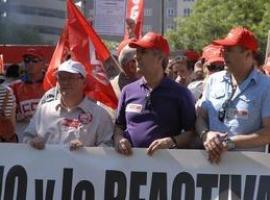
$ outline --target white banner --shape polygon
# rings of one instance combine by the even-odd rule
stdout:
[[[67,146],[46,146],[46,150],[36,150],[27,145],[21,144],[0,144],[0,173],[1,199],[8,200],[12,199],[29,200],[78,200],[82,199],[89,200],[124,200],[128,199],[133,200],[145,199],[149,200],[172,200],[184,199],[188,200],[199,199],[208,200],[217,199],[260,199],[270,198],[270,159],[269,154],[250,152],[233,152],[225,153],[220,164],[210,164],[207,160],[206,152],[197,150],[160,150],[152,156],[147,156],[144,149],[134,149],[133,155],[128,157],[118,154],[111,148],[84,148],[78,151],[70,152]]]
[[[95,12],[94,23],[95,29],[100,35],[115,36],[123,36],[124,34],[125,20],[125,0],[95,0],[95,9],[94,7]]]

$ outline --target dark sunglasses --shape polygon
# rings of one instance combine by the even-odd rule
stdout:
[[[224,121],[226,115],[226,111],[229,105],[230,101],[230,99],[227,99],[222,105],[218,112],[218,118],[221,122],[225,122]]]
[[[25,57],[24,60],[25,63],[31,63],[29,62],[36,63],[37,63],[41,61],[39,58],[27,57]]]
[[[150,93],[148,93],[145,98],[144,110],[152,110],[151,96]]]
[[[210,64],[211,65],[207,65],[208,70],[212,72],[215,71],[216,72],[224,70],[224,65],[220,65]]]

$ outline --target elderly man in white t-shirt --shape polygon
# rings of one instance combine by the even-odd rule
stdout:
[[[69,144],[71,150],[77,149],[83,146],[106,146],[111,144],[113,129],[112,121],[107,112],[102,108],[85,96],[84,91],[86,84],[86,73],[82,64],[76,61],[68,60],[61,64],[58,69],[57,76],[57,80],[59,85],[60,95],[60,99],[49,102],[40,106],[33,117],[30,124],[24,133],[24,142],[29,144],[33,147],[39,149],[43,149],[45,144]]]

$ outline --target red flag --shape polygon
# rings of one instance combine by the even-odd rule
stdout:
[[[0,54],[0,77],[1,83],[4,79],[5,81],[5,72],[4,63],[4,59],[2,54]]]
[[[117,51],[117,55],[119,55],[121,51],[131,40],[138,39],[142,37],[143,29],[144,9],[144,0],[128,0],[127,4],[126,19],[125,25],[126,23],[124,39],[122,40],[116,49]]]
[[[55,73],[57,70],[58,66],[62,63],[63,59],[67,53],[65,50],[67,51],[68,47],[68,39],[67,24],[64,28],[64,30],[59,39],[52,57],[43,82],[43,86],[45,90],[48,90],[56,85],[56,80]]]
[[[114,109],[117,107],[117,98],[108,79],[104,69],[103,64],[110,56],[110,54],[108,50],[102,41],[92,27],[71,0],[67,0],[67,4],[68,20],[64,31],[60,38],[55,51],[44,80],[44,87],[47,89],[55,85],[55,73],[56,69],[59,65],[64,56],[65,50],[68,50],[72,58],[82,63],[85,67],[87,74],[88,81],[88,85],[86,89],[86,94],[92,98],[105,104]]]
[[[142,37],[143,28],[144,10],[144,0],[128,0],[127,4],[126,21],[126,25],[129,26],[125,29],[125,33],[124,40],[125,40],[130,38],[130,34],[129,31],[133,31],[134,32],[134,36],[137,40],[138,39]],[[128,30],[129,28],[134,30]]]
[[[4,69],[4,61],[3,56],[4,55],[0,54],[0,74],[4,74],[5,70]]]

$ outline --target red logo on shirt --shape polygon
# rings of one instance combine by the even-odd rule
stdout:
[[[78,116],[79,121],[83,124],[89,124],[93,119],[93,115],[90,113],[83,113],[79,114],[79,118]]]
[[[64,119],[63,122],[63,126],[67,127],[71,127],[77,129],[78,129],[79,126],[80,128],[81,122],[79,120],[75,119]]]

